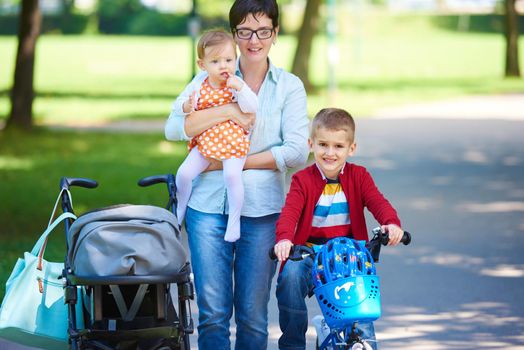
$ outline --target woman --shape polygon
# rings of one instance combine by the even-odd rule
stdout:
[[[267,306],[270,294],[270,286],[276,265],[268,259],[267,253],[275,241],[275,224],[285,198],[284,188],[285,172],[306,162],[308,151],[307,141],[308,127],[305,91],[302,82],[295,76],[271,64],[268,54],[278,35],[278,6],[275,0],[236,0],[230,10],[229,18],[231,30],[240,51],[236,72],[258,96],[259,105],[252,131],[250,150],[244,168],[243,177],[245,189],[245,198],[241,220],[241,238],[233,243],[223,241],[228,218],[226,194],[221,171],[208,171],[200,175],[193,183],[193,190],[186,216],[186,225],[191,253],[199,311],[198,340],[200,350],[230,349],[229,326],[234,306],[236,326],[236,349],[267,349]],[[165,127],[166,138],[170,140],[181,140],[196,136],[213,125],[231,119],[248,129],[253,122],[253,116],[242,114],[236,103],[190,113],[185,116],[171,113]],[[186,101],[192,94],[191,85],[179,95],[177,101]],[[198,74],[193,81],[198,85],[204,74]],[[220,163],[214,163],[210,170],[220,168]]]

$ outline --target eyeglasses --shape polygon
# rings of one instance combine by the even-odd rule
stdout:
[[[237,29],[233,29],[239,39],[245,40],[249,40],[252,38],[253,34],[257,34],[256,35],[259,40],[263,40],[268,39],[272,36],[274,29],[272,28],[263,28],[255,30],[253,30],[245,28],[241,28]]]

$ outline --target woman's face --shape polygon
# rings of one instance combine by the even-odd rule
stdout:
[[[258,15],[249,14],[242,23],[236,26],[235,40],[239,48],[242,57],[252,63],[257,63],[266,62],[272,44],[275,40],[278,33],[278,28],[273,28],[272,21],[266,14],[256,14]],[[256,33],[253,32],[250,39],[240,39],[238,31],[242,33],[249,33],[249,31],[260,31]],[[259,36],[264,37],[263,33],[268,31],[268,29],[272,31],[271,37],[264,39],[259,39]]]

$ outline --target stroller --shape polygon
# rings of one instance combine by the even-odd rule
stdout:
[[[65,224],[67,240],[67,254],[64,271],[64,299],[68,309],[68,328],[70,349],[162,350],[171,349],[190,350],[189,336],[194,330],[190,306],[194,293],[191,270],[185,250],[180,241],[180,229],[175,216],[176,202],[175,175],[169,174],[142,178],[138,184],[142,187],[160,183],[167,183],[169,198],[167,209],[145,205],[118,205],[94,210],[84,214],[74,221],[68,219]],[[70,187],[96,188],[98,183],[88,178],[64,178],[60,180],[61,194],[61,206],[63,211],[73,213]],[[171,289],[176,285],[177,289],[178,307],[174,308]],[[78,302],[82,305],[83,315],[78,315]]]

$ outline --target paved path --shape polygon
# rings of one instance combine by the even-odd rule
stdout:
[[[507,111],[507,102],[489,107],[499,111],[494,117],[473,119],[454,108],[456,115],[439,113],[431,118],[413,118],[416,114],[405,113],[409,118],[400,118],[393,114],[357,121],[357,154],[353,161],[367,166],[381,189],[396,206],[405,228],[414,233],[412,246],[384,249],[379,269],[382,285],[383,316],[376,324],[380,348],[389,350],[524,349],[524,260],[522,252],[524,247],[524,109]],[[279,334],[276,302],[273,296],[270,302],[270,350],[276,350]],[[312,298],[309,302],[311,318],[320,311]],[[308,333],[309,349],[314,349],[314,333],[311,328]],[[0,342],[0,349],[20,350]],[[519,107],[522,102],[521,95],[511,101]],[[369,218],[369,226],[375,225],[373,219]],[[471,111],[479,105],[462,110]]]

